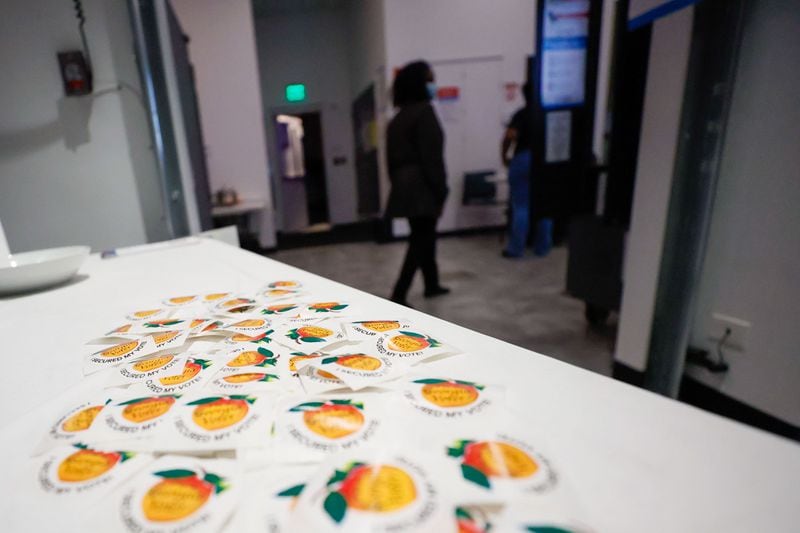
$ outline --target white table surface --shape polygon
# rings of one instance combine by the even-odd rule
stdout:
[[[0,299],[0,343],[3,368],[0,374],[0,471],[4,472],[0,512],[2,531],[77,531],[77,517],[51,517],[43,506],[14,490],[14,483],[25,474],[29,454],[64,401],[97,386],[95,375],[84,379],[80,354],[85,342],[114,326],[131,310],[148,307],[169,295],[224,290],[254,290],[269,279],[299,279],[316,292],[354,301],[377,314],[411,318],[434,335],[468,350],[469,354],[428,364],[429,370],[506,386],[509,404],[520,406],[516,414],[547,436],[550,454],[569,481],[596,531],[609,532],[711,532],[800,531],[800,445],[655,395],[424,314],[294,268],[217,242],[205,241],[199,244],[106,260],[93,255],[81,270],[82,278],[68,286],[29,296]]]

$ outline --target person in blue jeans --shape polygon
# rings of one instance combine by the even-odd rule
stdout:
[[[529,229],[530,178],[531,152],[529,148],[517,152],[508,163],[508,179],[510,188],[511,208],[510,230],[508,240],[503,253],[503,257],[518,258],[524,255]]]
[[[501,146],[503,163],[508,169],[508,178],[510,189],[511,216],[508,241],[502,255],[508,258],[519,258],[523,256],[528,238],[530,221],[531,148],[533,128],[532,121],[532,110],[530,106],[531,90],[531,82],[526,82],[522,89],[527,104],[515,113],[506,130]],[[536,255],[542,256],[547,255],[552,245],[552,220],[544,219],[538,222],[534,248]],[[512,145],[514,145],[513,157],[509,159],[508,153]]]

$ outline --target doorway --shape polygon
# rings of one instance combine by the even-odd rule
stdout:
[[[299,113],[280,113],[273,117],[274,135],[278,157],[280,197],[283,216],[283,227],[285,231],[324,231],[330,229],[330,224],[321,115],[320,111],[307,111]]]

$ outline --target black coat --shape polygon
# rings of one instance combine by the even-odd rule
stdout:
[[[448,193],[447,176],[444,161],[444,135],[434,110],[430,103],[422,102],[403,106],[389,124],[387,130],[387,156],[391,190],[387,205],[386,216],[390,218],[400,217],[439,216]]]

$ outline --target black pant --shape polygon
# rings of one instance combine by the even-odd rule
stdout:
[[[422,269],[426,293],[439,287],[438,269],[435,258],[436,248],[436,229],[437,217],[410,217],[409,221],[411,230],[409,238],[407,251],[401,271],[393,292],[392,299],[404,301],[417,269]]]

